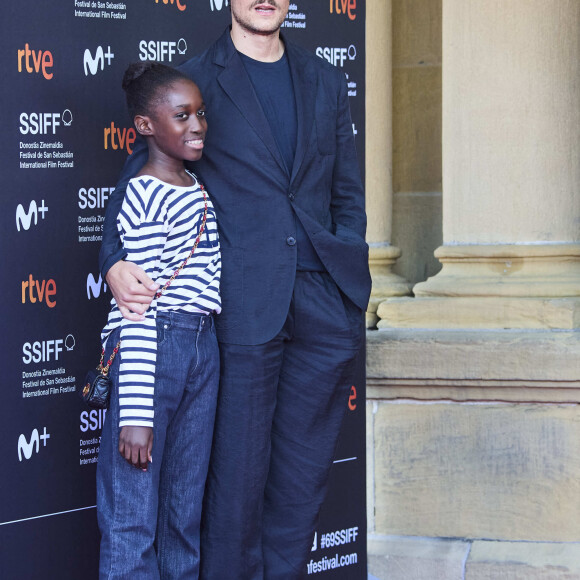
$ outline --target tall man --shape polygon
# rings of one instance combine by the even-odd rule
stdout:
[[[206,490],[201,547],[201,577],[208,580],[302,579],[326,486],[362,336],[362,317],[370,292],[363,193],[355,151],[345,77],[339,70],[281,37],[280,28],[289,7],[289,0],[231,0],[232,25],[212,46],[180,67],[199,85],[207,107],[208,129],[203,158],[193,167],[212,197],[217,214],[222,248],[222,313],[216,322],[221,352],[221,380],[211,461]],[[124,261],[114,226],[127,180],[142,167],[147,153],[140,145],[126,163],[122,179],[108,205],[100,266],[125,316],[136,319],[146,310],[156,287],[136,265]]]

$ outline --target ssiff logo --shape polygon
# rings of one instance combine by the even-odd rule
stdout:
[[[155,4],[161,3],[167,5],[176,5],[179,11],[185,11],[187,7],[185,3],[181,0],[155,0]]]
[[[185,39],[181,38],[178,42],[172,41],[152,41],[141,40],[139,44],[139,57],[141,61],[154,60],[161,62],[169,61],[170,63],[173,59],[173,56],[177,53],[184,55],[187,50],[187,45]]]
[[[350,20],[353,21],[356,19],[356,14],[353,12],[356,11],[356,0],[330,0],[330,13],[336,12],[336,14],[343,14],[347,15]]]
[[[24,70],[28,73],[37,73],[41,72],[45,79],[49,80],[53,78],[53,73],[48,71],[53,67],[54,62],[52,53],[48,51],[30,49],[29,45],[27,42],[24,49],[18,49],[18,72],[23,72]]]
[[[105,53],[102,46],[99,46],[96,50],[94,58],[89,49],[85,49],[83,60],[85,76],[92,75],[96,75],[100,67],[101,72],[104,69],[105,58],[107,61],[107,65],[110,66],[111,62],[115,55],[111,51],[110,46],[107,46],[107,52]]]
[[[101,430],[104,424],[105,419],[107,410],[105,409],[94,409],[89,412],[85,410],[81,412],[80,417],[80,430],[85,433],[90,430],[91,431]]]
[[[24,206],[21,204],[18,205],[16,211],[16,224],[18,232],[22,230],[27,230],[31,227],[32,219],[34,219],[34,225],[38,225],[38,213],[40,213],[43,220],[48,209],[43,198],[41,207],[38,207],[36,201],[32,200],[29,205],[28,212],[24,211]]]
[[[114,191],[115,187],[81,187],[78,192],[78,207],[81,209],[87,209],[104,208],[106,202],[109,198],[110,194]]]
[[[34,279],[33,275],[29,273],[29,279],[26,281],[22,281],[22,304],[24,304],[28,301],[33,304],[37,302],[42,303],[44,300],[49,308],[54,308],[56,304],[56,300],[52,300],[51,298],[56,295],[57,290],[55,281],[52,279],[39,281]]]
[[[33,451],[39,454],[40,440],[43,440],[43,446],[46,447],[46,443],[50,436],[47,432],[44,426],[43,434],[39,436],[39,433],[37,429],[33,430],[29,441],[28,442],[24,434],[20,434],[18,441],[18,457],[20,462],[22,461],[23,457],[28,460],[32,457]]]
[[[330,63],[336,66],[343,67],[345,61],[348,57],[348,60],[355,60],[356,56],[356,48],[353,44],[347,48],[317,47],[316,51],[316,55],[327,60]]]
[[[23,363],[27,365],[35,363],[57,361],[59,360],[59,356],[63,351],[63,344],[67,351],[73,351],[76,343],[74,336],[72,334],[68,334],[65,339],[53,339],[38,341],[24,343],[22,349],[23,354],[22,359]]]
[[[62,125],[66,127],[71,125],[73,120],[72,113],[69,109],[65,109],[62,113],[35,113],[37,112],[28,113],[24,112],[20,114],[20,125],[19,129],[21,134],[25,135],[29,134],[34,135],[56,134],[57,127]]]

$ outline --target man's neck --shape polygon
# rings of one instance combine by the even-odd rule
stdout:
[[[280,36],[279,30],[270,34],[259,34],[250,32],[233,22],[231,32],[231,38],[236,49],[243,54],[255,60],[266,62],[276,62],[281,58],[284,52],[284,46]]]

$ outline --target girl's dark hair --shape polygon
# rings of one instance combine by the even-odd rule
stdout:
[[[161,98],[161,89],[178,80],[189,80],[187,76],[172,67],[153,61],[144,61],[130,64],[125,72],[122,83],[122,87],[126,94],[127,105],[132,119],[137,115],[150,115],[152,109]]]

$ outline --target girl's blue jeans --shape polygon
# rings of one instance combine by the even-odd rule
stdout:
[[[99,526],[101,532],[100,579],[190,579],[198,577],[201,509],[210,451],[216,405],[219,375],[219,357],[213,316],[163,311],[157,313],[158,350],[155,381],[153,459],[146,473],[132,466],[118,452],[119,426],[119,408],[116,390],[119,361],[114,361],[110,372],[114,387],[102,434],[97,471],[97,507]],[[120,328],[112,333],[107,342],[106,360],[119,339]]]

